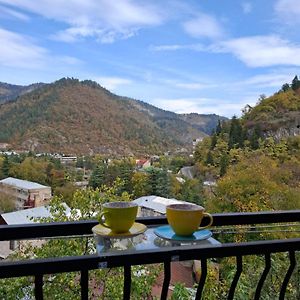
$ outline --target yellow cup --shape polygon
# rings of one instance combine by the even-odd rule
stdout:
[[[123,233],[128,232],[134,223],[137,215],[138,207],[137,203],[129,202],[109,202],[102,205],[103,212],[99,216],[99,223],[105,227],[109,228],[115,233]]]
[[[190,236],[197,230],[206,228],[212,225],[213,221],[213,217],[208,213],[204,212],[205,209],[201,206],[196,205],[192,204],[171,204],[166,207],[166,214],[168,222],[171,227],[176,234],[182,236]],[[208,216],[210,220],[209,224],[203,227],[199,227],[204,216]]]

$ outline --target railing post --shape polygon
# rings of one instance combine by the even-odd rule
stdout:
[[[123,295],[123,299],[126,300],[130,300],[131,286],[131,265],[125,265],[124,268],[124,280]]]
[[[200,300],[202,298],[202,294],[207,275],[207,259],[201,259],[201,275],[200,280],[198,286],[196,295],[195,300]]]
[[[34,288],[35,298],[37,300],[43,300],[43,274],[36,274],[35,277],[35,290]]]
[[[230,288],[228,296],[228,300],[233,299],[234,297],[235,290],[239,279],[242,272],[242,255],[241,257],[240,255],[236,257],[236,261],[237,267],[235,275]]]
[[[266,253],[268,254],[265,254],[265,267],[260,279],[257,286],[255,294],[255,300],[259,300],[260,298],[261,291],[266,278],[268,274],[271,267],[271,257],[270,253]]]
[[[283,282],[282,285],[279,298],[280,300],[284,300],[285,296],[286,289],[289,281],[293,272],[294,269],[296,265],[295,251],[289,251],[290,265],[287,272]]]
[[[84,269],[82,270],[81,271],[81,276],[80,280],[81,290],[81,299],[84,300],[88,300],[88,270]]]
[[[164,278],[163,285],[161,293],[161,298],[159,299],[163,300],[167,299],[169,288],[170,281],[171,277],[171,263],[170,259],[164,261]]]

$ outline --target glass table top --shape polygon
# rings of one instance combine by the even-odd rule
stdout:
[[[98,254],[110,253],[112,252],[128,250],[135,252],[135,251],[148,250],[152,250],[169,247],[170,248],[181,246],[189,246],[193,245],[198,248],[202,248],[210,246],[221,246],[221,243],[212,236],[208,235],[205,239],[201,240],[181,241],[163,238],[158,236],[155,232],[156,227],[152,227],[147,229],[144,233],[138,235],[130,238],[127,237],[123,238],[105,237],[95,234],[94,233],[94,238],[96,245],[96,249]]]

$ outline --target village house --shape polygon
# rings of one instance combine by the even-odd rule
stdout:
[[[136,162],[136,167],[137,169],[141,169],[146,168],[151,166],[151,159],[137,159]]]
[[[50,200],[52,196],[51,187],[42,185],[38,183],[19,179],[11,177],[0,180],[0,192],[7,194],[15,198],[15,206],[17,210],[36,207],[46,205]]]

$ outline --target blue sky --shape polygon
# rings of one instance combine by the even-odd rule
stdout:
[[[151,1],[117,0],[0,0],[0,81],[16,84],[29,84],[35,82],[51,82],[63,77],[73,77],[81,79],[92,79],[117,94],[145,101],[158,107],[179,113],[215,113],[229,117],[241,114],[241,109],[247,104],[254,105],[261,94],[270,95],[279,90],[284,82],[290,82],[296,74],[300,74],[300,17],[300,0],[294,0],[197,0],[155,0]]]

